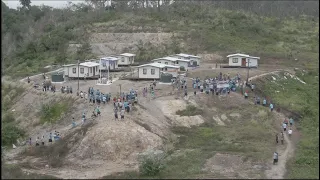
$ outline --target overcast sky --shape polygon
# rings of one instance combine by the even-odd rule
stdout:
[[[31,0],[31,5],[35,5],[38,6],[43,4],[44,5],[50,6],[56,8],[61,8],[66,7],[66,6],[68,2],[67,0],[59,0],[53,1],[47,0],[49,1],[37,0]],[[10,8],[17,9],[17,7],[21,6],[19,0],[3,0],[4,3]],[[71,2],[75,4],[80,3],[85,1],[83,0],[82,1],[80,0],[76,1],[72,0]]]

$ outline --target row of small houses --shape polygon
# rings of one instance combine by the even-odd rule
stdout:
[[[187,54],[179,53],[181,54],[177,54],[152,60],[151,59],[151,63],[147,64],[141,65],[137,67],[138,71],[138,79],[161,79],[162,76],[170,75],[169,79],[177,77],[180,71],[180,70],[187,71],[188,69],[196,67],[200,65],[200,63],[201,57]]]
[[[136,66],[138,72],[136,79],[161,79],[161,75],[168,74],[174,78],[178,76],[179,72],[183,71],[187,71],[200,65],[201,57],[187,54],[179,53],[181,54],[177,54],[151,60],[151,63],[138,66]],[[99,77],[99,71],[110,70],[116,70],[120,66],[126,66],[134,64],[135,54],[127,53],[122,54],[113,56],[105,57],[100,58],[100,60],[90,60],[86,62],[79,64],[79,76],[77,72],[78,70],[78,65],[74,64],[64,65],[64,72],[65,76],[72,77]],[[229,63],[229,67],[258,67],[258,63],[259,57],[255,57],[244,54],[232,54],[227,56]]]
[[[64,75],[71,78],[74,78],[79,76],[81,78],[86,77],[90,78],[91,77],[98,77],[101,70],[102,71],[112,70],[116,70],[121,66],[129,66],[133,64],[134,64],[135,54],[127,53],[122,53],[124,54],[110,56],[108,57],[103,57],[98,60],[93,59],[79,64],[78,68],[78,64],[73,64],[63,65],[64,69]],[[77,72],[78,70],[79,68],[79,73]]]

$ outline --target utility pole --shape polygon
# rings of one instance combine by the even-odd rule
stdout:
[[[77,95],[79,95],[79,67],[80,61],[78,59],[78,82]]]

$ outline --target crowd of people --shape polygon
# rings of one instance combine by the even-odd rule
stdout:
[[[50,132],[47,134],[48,138],[48,141],[46,139],[44,134],[40,139],[39,135],[35,140],[35,142],[33,142],[31,137],[27,140],[27,144],[31,146],[35,143],[35,146],[41,146],[39,145],[44,146],[46,144],[46,140],[47,142],[47,143],[51,144],[55,141],[58,141],[61,137],[60,133],[58,131],[54,131],[54,133]]]
[[[94,118],[101,116],[100,105],[101,103],[106,104],[110,104],[110,101],[113,101],[114,120],[118,121],[120,114],[120,119],[124,121],[125,113],[131,112],[133,104],[138,102],[138,94],[137,90],[130,89],[129,92],[124,92],[118,93],[112,96],[110,92],[106,93],[102,92],[98,89],[95,90],[93,87],[89,87],[87,92],[80,91],[79,96],[96,105],[93,110],[91,117]],[[249,94],[248,90],[244,91],[244,84],[241,84],[241,77],[239,73],[234,77],[231,77],[230,74],[222,74],[221,71],[217,77],[208,77],[202,80],[199,78],[192,78],[191,81],[194,95],[200,92],[200,93],[221,95],[228,94],[232,91],[235,92],[238,86],[245,99],[249,99]],[[276,144],[278,144],[280,139],[281,144],[284,144],[284,133],[288,133],[291,138],[294,121],[292,117],[288,119],[286,118],[281,125],[281,132],[276,134]],[[185,78],[179,78],[172,80],[172,84],[173,90],[177,88],[180,93],[180,90],[184,90],[184,97],[188,96],[188,80]],[[261,105],[269,108],[271,112],[274,110],[274,104],[265,97],[260,98],[258,95],[254,95],[253,99],[255,105]],[[143,87],[141,95],[146,98],[149,92],[152,98],[155,98],[155,91],[156,83],[154,80],[149,87]],[[52,136],[52,133],[49,134],[49,144],[61,138],[60,137],[59,133],[55,131]],[[35,141],[36,146],[45,145],[45,135],[40,139],[38,136]],[[61,93],[72,93],[72,87],[68,87],[61,86]],[[255,94],[255,85],[250,81],[245,84],[250,87],[252,94]],[[278,152],[274,152],[273,157],[273,164],[278,164]],[[55,91],[55,86],[50,86],[48,87],[43,85],[43,90],[46,91],[48,90]],[[86,120],[86,112],[82,112],[82,124],[84,124]],[[77,126],[75,119],[72,117],[72,128]],[[32,144],[31,137],[29,141],[30,146]],[[28,76],[28,83],[30,83],[30,79]]]

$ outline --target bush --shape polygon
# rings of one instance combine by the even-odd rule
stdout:
[[[180,66],[180,71],[186,71],[186,70],[184,66]]]
[[[7,146],[12,144],[16,142],[16,140],[24,136],[25,132],[21,129],[17,127],[14,123],[2,123],[1,134],[2,145]]]
[[[150,153],[146,155],[143,155],[140,159],[139,171],[141,175],[148,176],[155,176],[159,174],[164,168],[164,159],[165,157],[163,152],[161,150],[161,153]]]
[[[196,107],[192,105],[189,105],[185,108],[187,109],[182,110],[178,110],[176,113],[177,115],[184,116],[191,116],[200,115],[204,112],[200,109],[199,109]]]
[[[41,110],[41,114],[40,121],[43,123],[47,122],[52,123],[57,121],[60,120],[61,115],[65,112],[68,111],[68,107],[69,107],[67,103],[66,102],[62,102],[58,103],[59,102],[51,103],[45,104],[42,105]]]

